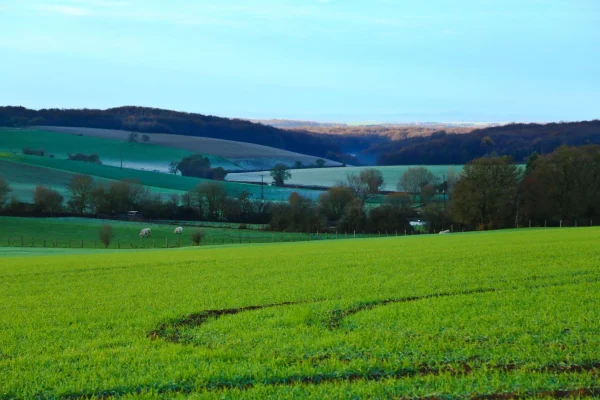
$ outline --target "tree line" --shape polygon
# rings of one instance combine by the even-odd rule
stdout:
[[[240,119],[232,119],[152,108],[127,106],[103,110],[91,109],[48,109],[34,110],[21,107],[0,107],[0,126],[12,127],[35,126],[57,126],[123,130],[133,132],[174,134],[188,136],[206,137],[253,143],[320,157],[325,157],[330,151],[330,155],[344,155],[334,137],[303,131],[289,131]]]
[[[525,167],[516,165],[511,157],[483,157],[467,163],[458,175],[451,166],[441,178],[424,167],[409,168],[397,182],[397,192],[384,195],[380,192],[385,183],[381,172],[375,169],[366,169],[357,174],[349,174],[344,181],[324,192],[316,199],[307,198],[294,191],[285,202],[274,202],[253,198],[247,190],[230,197],[222,183],[215,181],[203,182],[182,195],[161,196],[150,191],[135,180],[114,181],[108,184],[98,183],[87,175],[75,175],[68,186],[69,198],[67,203],[59,192],[41,185],[34,190],[34,205],[28,206],[10,197],[10,185],[0,177],[0,206],[4,213],[13,214],[28,211],[51,215],[65,211],[75,214],[114,215],[136,210],[153,219],[180,219],[268,224],[271,230],[307,232],[327,231],[366,232],[413,232],[416,220],[427,221],[426,231],[433,232],[450,229],[486,230],[528,226],[570,226],[600,223],[600,145],[576,147],[562,146],[548,155],[530,154]],[[283,167],[272,171],[274,181],[286,178],[287,170]]]
[[[511,124],[477,130],[470,133],[460,134],[452,134],[442,131],[433,134],[427,137],[412,137],[376,145],[365,151],[364,154],[377,157],[377,165],[423,165],[464,164],[474,159],[489,156],[510,156],[517,162],[524,161],[531,153],[549,154],[561,146],[580,146],[592,144],[600,144],[600,120],[585,122],[538,124]]]

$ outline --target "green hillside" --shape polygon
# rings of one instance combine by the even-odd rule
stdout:
[[[15,155],[11,153],[0,153],[0,175],[5,176],[11,186],[14,184],[17,192],[24,200],[29,200],[32,193],[28,191],[37,184],[48,184],[64,192],[70,176],[75,173],[86,174],[105,180],[137,179],[155,193],[183,193],[208,180],[149,171],[136,170],[96,164],[54,158],[31,156]],[[228,182],[222,182],[229,196],[236,196],[244,190],[249,192],[255,198],[260,198],[262,188],[258,185]],[[264,195],[266,199],[277,201],[287,200],[293,189],[264,186]],[[311,197],[316,197],[319,192],[308,190],[297,190],[302,194]],[[35,173],[24,176],[24,171],[28,171],[34,167]]]
[[[120,166],[122,153],[124,167],[132,169],[159,170],[167,173],[170,162],[177,161],[193,153],[186,150],[146,143],[129,143],[126,136],[119,140],[95,137],[76,133],[70,134],[65,134],[36,129],[22,129],[0,128],[0,152],[7,152],[21,154],[24,148],[39,149],[45,149],[47,157],[51,154],[60,159],[67,159],[69,153],[98,154],[104,165]],[[227,160],[217,156],[208,155],[212,166],[216,167],[220,166],[228,170],[241,170],[240,166]]]

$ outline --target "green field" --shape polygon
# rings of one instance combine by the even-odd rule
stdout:
[[[183,224],[184,232],[180,239],[172,232],[179,224],[175,223],[171,224],[117,221],[85,218],[34,218],[0,217],[0,248],[22,248],[28,252],[33,248],[41,248],[52,249],[57,248],[88,249],[101,248],[102,246],[98,239],[98,232],[102,225],[109,224],[113,227],[114,239],[109,248],[113,249],[152,248],[176,247],[192,246],[191,235],[197,228],[206,233],[202,245],[215,245],[249,243],[268,243],[272,242],[310,240],[309,235],[296,233],[273,233],[255,229],[235,229],[233,224],[229,227],[213,227],[201,226],[199,222]],[[140,239],[139,235],[141,228],[150,228],[152,232],[152,238]]]
[[[136,179],[154,193],[163,194],[177,193],[181,194],[208,180],[163,173],[130,169],[122,169],[118,167],[60,159],[43,157],[16,155],[8,153],[0,153],[0,173],[16,190],[16,194],[24,201],[31,201],[33,190],[37,184],[46,184],[58,190],[67,195],[67,187],[70,177],[74,173],[87,174],[105,181],[127,179]],[[261,189],[260,185],[229,182],[222,182],[229,196],[236,196],[243,191],[248,191],[255,199],[261,197]],[[264,186],[264,194],[266,199],[276,201],[285,201],[294,190],[290,188],[279,188],[271,186]],[[318,197],[319,191],[301,189],[297,191],[308,197]],[[34,173],[30,173],[31,169],[35,169]]]
[[[575,397],[600,397],[600,252],[600,228],[504,231],[489,233],[251,245],[160,250],[97,251],[90,254],[50,255],[0,258],[0,398],[241,398],[480,398],[485,399]]]
[[[340,182],[345,182],[347,175],[351,173],[358,174],[361,170],[369,168],[375,168],[382,172],[384,179],[384,186],[383,190],[392,191],[396,191],[398,182],[406,170],[412,167],[421,167],[419,166],[379,166],[375,167],[351,167],[296,169],[291,171],[293,177],[285,183],[291,185],[314,186],[330,187],[334,186]],[[247,182],[261,182],[261,175],[270,176],[267,170],[262,172],[253,172],[231,173],[225,178],[230,181]],[[434,174],[440,178],[447,173],[450,166],[446,165],[432,165],[430,166],[424,166]],[[461,172],[463,165],[452,166],[457,176]]]
[[[128,143],[125,135],[122,140],[95,137],[76,134],[65,134],[36,129],[22,129],[0,128],[0,153],[5,152],[22,154],[22,148],[44,149],[49,157],[50,153],[60,159],[68,159],[68,153],[98,154],[102,162],[107,165],[120,166],[121,152],[123,159],[123,167],[133,169],[157,170],[167,173],[170,162],[177,161],[192,154],[190,151],[146,143]],[[221,166],[226,169],[238,170],[243,169],[238,165],[221,157],[208,155],[212,166],[216,167]]]

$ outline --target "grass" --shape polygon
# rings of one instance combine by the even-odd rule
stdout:
[[[162,172],[168,172],[168,168],[171,161],[178,161],[193,153],[188,150],[162,146],[149,143],[127,143],[127,132],[123,132],[120,140],[107,138],[95,137],[87,135],[58,133],[37,129],[0,128],[0,151],[22,154],[22,148],[45,149],[48,157],[52,153],[56,158],[67,159],[69,153],[83,153],[87,154],[94,153],[98,154],[103,163],[107,165],[120,166],[121,152],[123,157],[123,167],[133,169],[158,170]],[[226,169],[241,170],[239,166],[221,157],[215,156],[209,156],[214,167],[221,166]]]
[[[36,184],[48,184],[66,194],[66,186],[71,175],[77,173],[90,175],[101,180],[137,179],[154,193],[165,194],[175,193],[180,194],[193,188],[200,183],[208,181],[204,179],[161,173],[116,167],[54,158],[18,155],[7,153],[0,153],[0,175],[5,176],[10,185],[14,185],[24,200],[29,199]],[[257,185],[229,182],[223,182],[224,187],[228,194],[235,197],[244,190],[249,192],[255,199],[261,197],[261,187]],[[264,193],[265,199],[276,201],[285,201],[294,190],[289,188],[280,188],[269,186],[264,186]],[[301,189],[297,191],[306,196],[313,198],[318,196],[319,191]],[[35,174],[24,177],[25,171],[37,167]]]
[[[54,249],[61,248],[82,249],[90,249],[103,248],[97,236],[101,226],[108,223],[113,227],[114,237],[110,249],[157,248],[184,246],[191,246],[191,233],[198,229],[202,230],[206,234],[201,245],[216,245],[248,243],[268,243],[272,242],[310,240],[309,235],[294,233],[274,233],[253,229],[235,229],[233,225],[226,227],[199,226],[200,222],[189,222],[183,225],[185,230],[180,240],[173,232],[177,225],[160,223],[131,222],[81,218],[36,218],[0,217],[0,248],[21,248],[23,253],[27,254],[35,248]],[[139,235],[141,228],[151,227],[152,233],[152,238],[140,239]]]
[[[389,191],[397,191],[396,187],[399,180],[406,171],[412,167],[421,167],[419,166],[378,166],[376,167],[351,167],[329,168],[316,168],[292,170],[292,178],[286,182],[286,184],[295,185],[332,187],[341,181],[345,182],[348,174],[351,173],[358,174],[361,170],[369,168],[375,168],[382,172],[385,184],[383,189]],[[248,182],[260,182],[262,175],[269,172],[242,172],[228,174],[226,179],[231,181]],[[435,176],[441,177],[448,172],[450,166],[445,165],[424,166],[431,171]],[[452,167],[457,175],[461,172],[463,165],[453,166]]]
[[[126,251],[86,254],[3,257],[0,269],[0,398],[166,398],[311,398],[467,397],[494,398],[527,397],[592,397],[600,395],[597,377],[600,367],[600,254],[597,250],[600,228],[511,231],[437,236],[179,249]]]
[[[299,160],[306,165],[314,165],[318,158],[315,157],[257,144],[203,137],[188,136],[169,134],[147,134],[151,139],[151,143],[159,145],[165,148],[173,148],[210,155],[216,160],[220,158],[222,162],[226,161],[229,165],[222,165],[225,169],[236,170],[248,169],[252,170],[263,169],[269,169],[279,162],[283,162],[290,165]],[[45,130],[66,134],[82,134],[86,136],[107,139],[116,139],[121,140],[129,134],[129,132],[116,130],[70,127],[39,127]],[[339,163],[328,161],[328,165],[339,165]]]

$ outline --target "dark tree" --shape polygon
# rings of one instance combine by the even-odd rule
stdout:
[[[113,231],[112,226],[107,224],[108,225],[104,225],[100,228],[99,235],[99,239],[102,244],[107,248],[109,247],[113,239],[114,235]]]
[[[0,176],[0,209],[2,209],[8,200],[9,194],[10,194],[12,190],[10,186],[3,176]]]
[[[72,203],[75,207],[78,213],[83,214],[87,211],[90,205],[92,191],[94,184],[92,177],[88,175],[77,174],[73,176],[69,184],[68,189],[70,193]]]
[[[270,172],[271,176],[273,179],[273,185],[280,187],[284,187],[285,181],[291,179],[292,175],[288,168],[285,164],[280,163],[276,164]]]
[[[515,210],[517,191],[517,186],[520,180],[521,173],[517,166],[512,163],[512,159],[508,157],[496,157],[494,158],[483,158],[475,160],[465,166],[455,186],[451,203],[452,215],[456,221],[483,229],[501,228],[509,224],[509,219]]]
[[[61,211],[63,203],[63,196],[57,191],[47,187],[40,185],[35,188],[34,195],[34,203],[37,210],[43,213],[48,213],[53,214]]]

